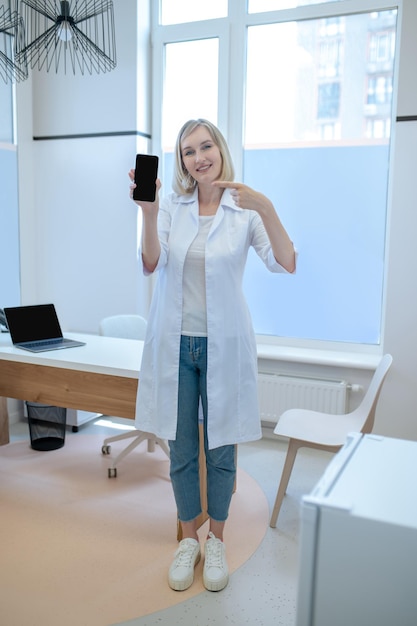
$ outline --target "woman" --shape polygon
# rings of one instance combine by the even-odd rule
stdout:
[[[220,131],[206,119],[189,120],[181,129],[176,142],[173,193],[159,204],[158,195],[161,183],[157,180],[157,195],[154,202],[139,202],[143,216],[141,254],[144,274],[159,273],[150,310],[138,391],[136,427],[169,440],[170,450],[170,473],[183,536],[169,571],[169,585],[176,590],[188,589],[194,578],[194,568],[201,556],[195,519],[201,514],[198,466],[199,447],[198,436],[199,403],[202,407],[207,468],[207,489],[209,532],[205,545],[203,579],[207,590],[219,591],[227,585],[228,575],[223,536],[235,480],[235,444],[261,438],[257,391],[257,358],[255,338],[250,316],[242,291],[242,278],[249,247],[253,247],[271,272],[295,272],[295,250],[269,199],[245,185],[233,182],[234,172],[229,149]],[[135,171],[131,170],[128,174],[133,182]],[[133,196],[134,182],[130,187]]]

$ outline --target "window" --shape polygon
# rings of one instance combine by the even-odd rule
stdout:
[[[164,188],[169,189],[172,177],[173,159],[173,151],[177,134],[183,123],[189,119],[197,117],[203,117],[217,123],[218,81],[218,38],[208,38],[167,44],[164,49],[165,63],[165,78],[162,123],[162,151]],[[204,72],[201,71],[202,59],[204,63]],[[177,79],[180,71],[182,80]]]
[[[153,33],[156,58],[154,80],[161,86],[156,91],[155,112],[160,98],[163,102],[161,118],[155,115],[154,136],[162,126],[162,137],[154,147],[164,155],[163,189],[170,191],[173,140],[183,122],[190,117],[207,117],[219,125],[228,140],[236,166],[237,178],[270,197],[300,252],[297,274],[291,277],[268,274],[254,253],[249,259],[244,284],[256,331],[260,335],[302,345],[339,344],[378,346],[380,341],[384,293],[384,268],[385,238],[396,25],[396,11],[384,9],[384,0],[375,12],[375,0],[364,0],[359,14],[343,14],[343,0],[323,3],[307,16],[296,7],[317,4],[313,1],[281,0],[249,0],[247,12],[245,2],[233,4],[233,16],[219,14],[208,21],[182,24],[174,33],[158,26]],[[211,46],[209,54],[199,55],[199,47]],[[204,59],[203,68],[195,59]],[[284,18],[279,9],[286,9]]]
[[[339,118],[340,102],[340,83],[328,83],[326,84],[322,84],[318,86],[318,98],[317,115],[318,119],[325,118]]]
[[[395,40],[394,33],[379,33],[371,36],[369,50],[369,56],[371,63],[391,62],[393,59]]]
[[[333,140],[340,139],[341,134],[340,123],[331,123],[325,122],[327,123],[320,124],[318,128],[319,138],[320,140],[324,140],[328,141]]]
[[[387,139],[390,135],[390,131],[391,127],[390,120],[384,119],[370,119],[366,121],[366,137],[371,139]]]
[[[338,17],[336,18],[326,18],[321,20],[320,31],[320,37],[332,37],[337,36],[344,33],[344,22],[342,18]]]
[[[336,77],[340,75],[341,71],[341,43],[339,39],[335,40],[321,42],[319,48],[319,61],[318,74],[322,77]]]
[[[388,104],[391,102],[393,89],[392,80],[392,75],[383,75],[381,76],[370,76],[368,81],[367,104]]]

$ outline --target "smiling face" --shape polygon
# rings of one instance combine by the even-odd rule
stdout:
[[[222,156],[208,129],[203,126],[199,126],[181,141],[181,156],[185,167],[190,175],[196,180],[199,185],[204,184],[209,184],[219,178],[222,168]]]

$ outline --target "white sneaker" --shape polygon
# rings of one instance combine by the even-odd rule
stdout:
[[[194,569],[201,557],[200,545],[198,541],[192,538],[185,538],[180,542],[169,570],[169,585],[173,590],[180,591],[185,590],[190,587],[194,579]]]
[[[219,591],[226,587],[229,577],[225,553],[225,548],[224,544],[220,539],[216,538],[212,532],[209,532],[209,538],[205,544],[205,560],[203,574],[203,581],[207,590],[212,591]]]

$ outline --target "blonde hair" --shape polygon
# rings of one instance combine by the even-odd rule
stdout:
[[[181,147],[182,141],[192,133],[197,128],[201,126],[205,127],[208,131],[213,141],[219,149],[222,160],[222,168],[218,180],[234,180],[234,169],[232,160],[228,146],[220,130],[213,124],[207,120],[200,118],[195,120],[189,120],[183,125],[178,134],[175,146],[175,157],[173,179],[172,186],[175,193],[182,195],[192,193],[197,184],[194,178],[188,172],[185,166],[182,158]]]

